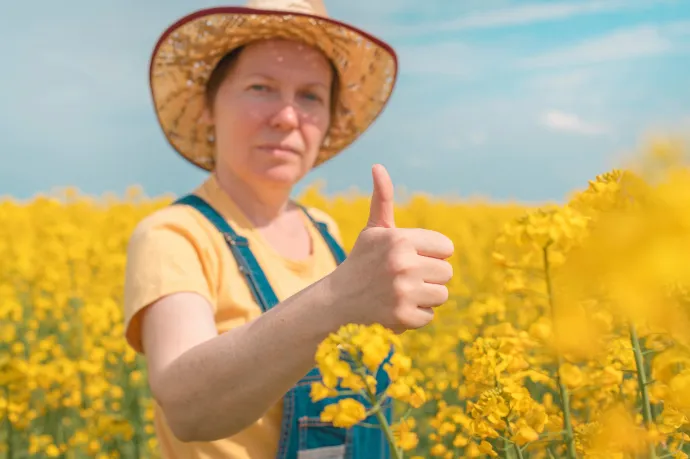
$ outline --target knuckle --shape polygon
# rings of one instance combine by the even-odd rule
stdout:
[[[394,249],[403,250],[407,249],[410,245],[410,242],[407,236],[401,231],[390,230],[386,232],[386,237],[390,247]]]
[[[396,323],[403,324],[406,322],[406,314],[405,314],[403,309],[401,308],[396,308],[393,312],[393,318]]]
[[[452,240],[446,236],[441,233],[436,233],[434,238],[434,243],[439,247],[441,252],[446,256],[444,257],[449,257],[453,255],[454,251],[454,244]]]
[[[454,274],[454,270],[453,265],[449,262],[444,260],[446,272],[446,282],[448,282],[452,279]]]
[[[387,258],[386,263],[386,267],[389,273],[396,275],[398,274],[402,274],[408,271],[411,267],[408,259],[402,254],[398,252],[392,252]]]
[[[444,285],[439,285],[437,284],[430,287],[427,293],[427,301],[430,306],[433,307],[441,306],[447,302],[449,298],[449,289]]]
[[[411,328],[415,329],[419,329],[424,327],[430,323],[433,319],[435,315],[435,311],[433,309],[429,308],[424,311],[424,314],[419,317],[412,325]]]
[[[449,289],[445,286],[439,286],[439,304],[443,304],[447,302],[449,298]]]
[[[454,255],[453,254],[455,250],[454,243],[450,238],[449,238],[445,236],[444,237],[445,241],[446,240],[448,256]]]
[[[410,286],[406,279],[398,278],[393,281],[393,297],[397,304],[405,301],[409,296],[411,292]]]

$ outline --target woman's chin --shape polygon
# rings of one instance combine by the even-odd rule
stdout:
[[[262,181],[269,182],[277,185],[290,186],[290,187],[296,184],[303,176],[303,172],[300,168],[293,164],[284,164],[259,171],[258,175],[261,177]]]

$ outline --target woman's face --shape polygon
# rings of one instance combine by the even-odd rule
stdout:
[[[245,47],[219,87],[214,102],[211,118],[215,128],[215,140],[217,151],[216,168],[248,182],[256,182],[273,187],[291,187],[311,169],[316,159],[330,123],[331,87],[333,79],[332,67],[324,55],[317,50],[296,42],[281,40],[271,40],[254,43]]]

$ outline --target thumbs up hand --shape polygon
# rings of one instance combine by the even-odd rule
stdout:
[[[335,313],[340,315],[339,322],[365,324],[378,323],[396,332],[419,328],[429,323],[435,314],[433,308],[446,302],[449,294],[446,285],[451,279],[453,274],[452,266],[445,260],[453,254],[453,243],[449,238],[435,231],[413,228],[396,228],[394,218],[394,191],[392,182],[385,168],[377,164],[372,170],[374,186],[368,222],[360,234],[348,258],[330,276],[330,282],[335,298]]]
[[[380,165],[376,165],[372,168],[373,184],[373,190],[370,208],[370,213],[367,228],[379,227],[390,228],[395,228],[394,217],[394,190],[392,182],[385,168]]]

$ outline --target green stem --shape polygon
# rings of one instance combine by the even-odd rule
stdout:
[[[511,444],[516,452],[518,459],[524,459],[523,456],[522,451],[518,444],[515,442],[511,440],[509,441],[508,439],[504,438],[505,443],[506,455],[508,449]],[[508,433],[512,438],[514,435],[514,433],[507,418],[503,420],[507,423],[506,424]]]
[[[504,459],[510,459],[509,448],[509,447],[511,443],[507,438],[503,438],[504,443],[503,454]]]
[[[13,427],[8,415],[7,422],[7,440],[8,452],[7,459],[14,459],[15,456],[14,451],[14,436]]]
[[[380,424],[385,436],[389,443],[392,453],[392,457],[395,459],[403,459],[402,451],[397,447],[393,433],[381,409],[376,411],[376,417]]]
[[[15,456],[14,451],[14,437],[13,426],[9,414],[10,394],[10,390],[9,385],[5,387],[5,392],[7,407],[6,412],[7,432],[6,430],[7,438],[7,459],[14,459]]]
[[[518,459],[524,459],[523,451],[518,444],[511,440],[507,438],[503,437],[504,445],[503,451],[506,459],[510,458],[509,452],[511,448],[515,451]],[[513,434],[509,432],[512,437]]]
[[[390,426],[381,408],[381,401],[377,399],[376,395],[367,385],[366,389],[370,403],[374,407],[375,415],[388,442],[392,453],[392,459],[403,459],[403,452],[397,447],[394,435]],[[366,381],[366,374],[360,369],[356,372]]]
[[[630,322],[629,330],[637,371],[637,377],[642,405],[642,413],[644,422],[647,429],[651,428],[654,422],[648,390],[648,384],[643,353],[635,326]],[[653,443],[649,442],[649,455],[650,459],[656,459],[656,451]]]
[[[523,455],[522,450],[516,443],[513,443],[513,445],[518,457],[518,459],[523,459]]]
[[[556,380],[558,385],[564,419],[565,441],[567,449],[567,457],[570,459],[577,459],[577,457],[574,440],[574,433],[572,423],[570,408],[570,400],[568,391],[560,376],[560,369],[563,364],[563,357],[557,352],[557,361]],[[550,266],[548,252],[548,244],[543,250],[543,259],[546,285],[549,305],[553,322],[555,323],[555,304],[550,272]]]
[[[139,392],[138,388],[134,390],[135,393],[133,406],[135,415],[135,419],[137,420],[136,427],[133,438],[134,457],[138,459],[141,458],[141,446],[143,442],[142,427],[141,421],[142,417],[142,411],[139,402]]]

